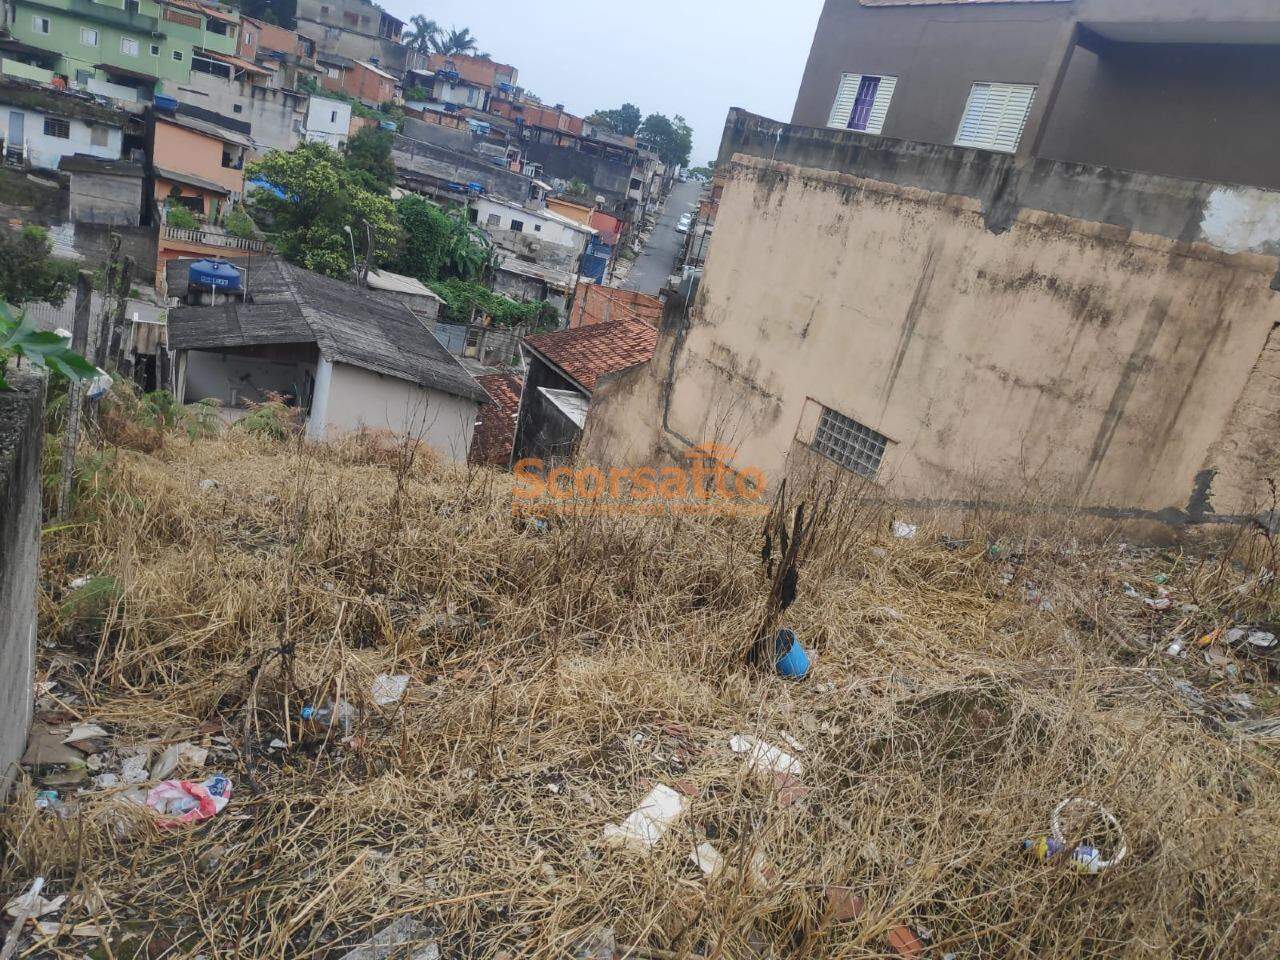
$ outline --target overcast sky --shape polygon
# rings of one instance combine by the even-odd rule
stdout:
[[[737,105],[778,120],[789,120],[823,0],[634,0],[628,3],[591,0],[379,0],[389,11],[405,20],[419,12],[445,26],[470,27],[484,52],[519,69],[520,84],[549,104],[561,103],[579,116],[632,101],[645,113],[682,114],[695,130],[694,166],[715,157],[728,108]]]

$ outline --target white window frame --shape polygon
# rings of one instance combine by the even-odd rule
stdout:
[[[1037,95],[1037,86],[1032,84],[1013,84],[982,81],[973,84],[958,126],[954,144],[959,146],[1005,153],[1016,153]]]
[[[178,50],[173,50],[171,53],[171,59],[175,62],[184,62],[184,57],[182,51]]]
[[[140,54],[140,42],[135,38],[125,36],[120,37],[120,49],[121,55],[126,56],[138,57]],[[128,45],[132,45],[132,50],[128,50]]]
[[[864,78],[879,79],[879,84],[870,112],[866,128],[855,132],[877,135],[881,135],[899,77],[889,75],[844,73],[841,77],[829,117],[828,127],[842,129],[854,129],[849,126],[851,120],[858,91]]]
[[[32,15],[32,26],[33,32],[43,35],[48,35],[51,31],[51,20],[48,16]],[[43,25],[43,30],[40,26]]]
[[[96,48],[99,44],[100,40],[100,34],[97,29],[85,27],[81,27],[80,32],[80,41],[82,45]],[[91,42],[87,38],[90,34],[93,38]]]

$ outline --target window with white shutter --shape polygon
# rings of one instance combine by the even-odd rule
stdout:
[[[881,134],[897,81],[897,77],[859,74],[844,74],[841,79],[829,119],[829,127],[852,129],[872,134]]]
[[[956,145],[1009,153],[1016,152],[1036,94],[1035,85],[1024,85],[980,82],[973,85],[955,140]]]

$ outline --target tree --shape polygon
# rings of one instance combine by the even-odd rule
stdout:
[[[52,245],[48,233],[39,227],[29,226],[16,234],[0,228],[0,299],[16,306],[31,301],[45,301],[61,305],[76,278],[76,271],[73,265],[52,258]]]
[[[442,28],[436,21],[419,14],[411,16],[410,23],[412,29],[405,33],[402,38],[404,43],[411,49],[422,55],[428,55],[435,49],[434,42],[442,34]]]
[[[634,137],[641,125],[642,116],[640,110],[634,104],[624,103],[620,108],[609,110],[603,110],[597,111],[589,118],[591,122],[607,127],[616,133],[623,136]]]
[[[485,232],[468,222],[462,209],[446,211],[416,194],[409,194],[397,201],[396,209],[404,234],[404,242],[397,257],[393,262],[393,269],[426,282],[432,282],[457,278],[466,281],[482,278],[492,263],[493,254],[491,242]]]
[[[271,151],[248,168],[248,180],[262,179],[283,193],[283,198],[266,189],[253,194],[253,212],[260,223],[270,223],[269,234],[283,257],[306,268],[337,278],[349,278],[353,269],[351,245],[354,240],[358,258],[364,257],[366,242],[365,220],[375,228],[371,263],[381,265],[394,256],[400,236],[391,199],[362,187],[341,156],[324,143],[307,143],[290,152]],[[351,228],[351,240],[344,230]]]
[[[386,196],[395,184],[396,170],[391,154],[394,138],[392,133],[379,127],[364,127],[349,140],[346,150],[346,165],[358,185],[369,191]]]
[[[431,39],[430,43],[436,53],[446,56],[463,55],[472,53],[478,50],[478,42],[467,27],[462,29],[451,28],[446,33],[442,31]]]
[[[654,113],[649,115],[640,127],[637,135],[640,140],[654,146],[663,162],[671,166],[685,166],[689,165],[692,148],[692,130],[682,116],[676,115],[672,120],[661,114]]]

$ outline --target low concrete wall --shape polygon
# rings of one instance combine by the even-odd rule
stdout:
[[[0,801],[6,797],[16,772],[16,765],[24,750],[31,719],[36,620],[36,594],[41,512],[40,464],[43,438],[44,382],[40,377],[25,373],[6,372],[6,377],[15,391],[0,393]]]

